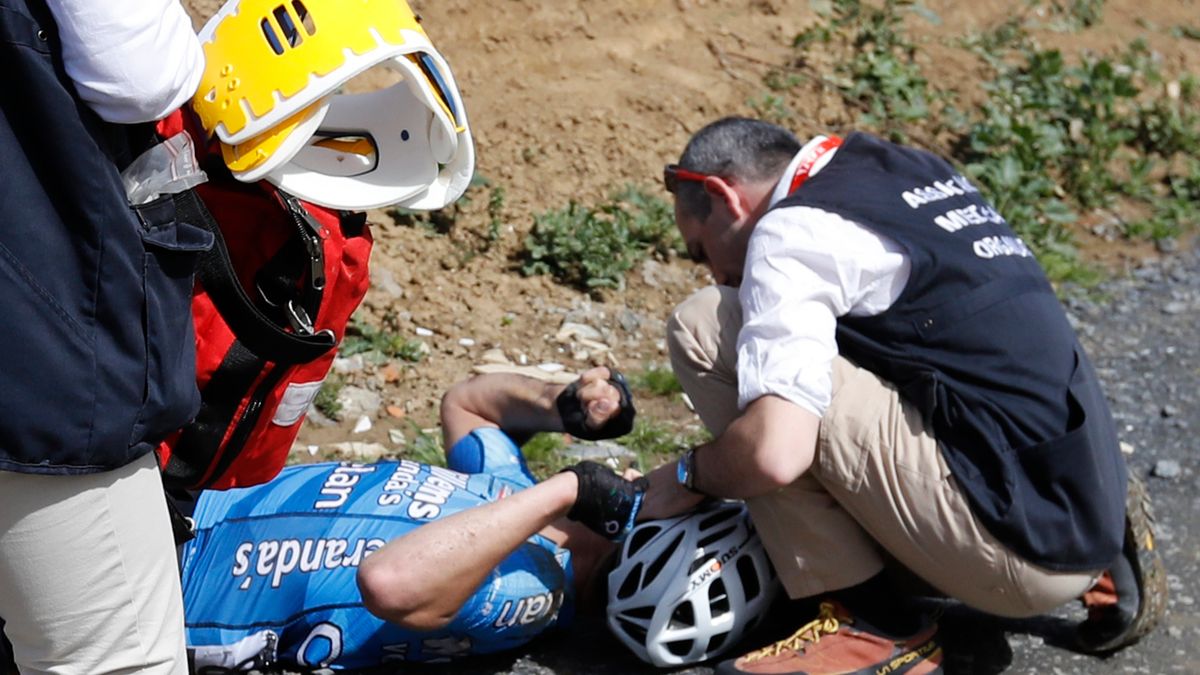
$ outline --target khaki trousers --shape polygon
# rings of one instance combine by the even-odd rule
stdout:
[[[840,356],[833,363],[833,399],[821,422],[814,464],[806,474],[782,490],[747,501],[753,519],[788,594],[793,598],[810,597],[865,581],[881,571],[887,554],[940,591],[982,611],[1011,618],[1040,614],[1079,596],[1091,586],[1099,573],[1057,573],[1037,567],[1014,555],[979,524],[945,462],[936,441],[913,406],[901,400],[892,386]],[[697,292],[677,307],[668,324],[668,342],[673,369],[709,431],[718,436],[737,414],[736,338],[743,322],[736,289],[714,285]]]
[[[152,453],[114,471],[76,476],[45,476],[0,471],[0,610],[20,674],[29,674],[86,675],[141,673],[160,675],[186,675],[182,598],[174,546],[161,479]]]

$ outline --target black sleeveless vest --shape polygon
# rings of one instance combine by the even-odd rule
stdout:
[[[909,282],[893,306],[879,316],[839,318],[837,336],[840,353],[896,386],[903,397],[919,409],[940,443],[945,459],[981,522],[993,535],[1028,561],[1053,570],[1089,570],[1107,567],[1119,554],[1123,533],[1126,474],[1108,407],[1091,365],[1037,261],[1003,219],[953,167],[937,156],[858,133],[850,135],[830,163],[775,208],[804,205],[836,213],[890,238],[904,248],[912,264]]]
[[[78,96],[64,69],[55,23],[43,0],[0,0],[0,246],[0,455],[0,470],[50,474],[90,473],[119,467],[153,449],[161,439],[191,418],[198,406],[190,307],[194,259],[211,241],[208,233],[174,221],[174,207],[168,197],[136,210],[129,207],[117,171],[150,143],[152,128],[119,126],[102,122]]]

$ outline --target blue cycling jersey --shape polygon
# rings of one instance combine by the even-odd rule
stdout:
[[[462,438],[448,453],[450,469],[404,460],[365,464],[331,463],[289,467],[267,485],[201,494],[195,513],[197,536],[183,549],[182,572],[188,646],[234,645],[253,636],[269,635],[281,661],[305,667],[357,668],[404,661],[442,661],[463,655],[487,653],[516,647],[569,618],[574,604],[570,553],[537,534],[502,562],[444,629],[425,633],[406,630],[376,618],[364,608],[355,580],[357,567],[365,557],[394,538],[435,519],[500,498],[535,484],[516,445],[501,431],[483,427]]]

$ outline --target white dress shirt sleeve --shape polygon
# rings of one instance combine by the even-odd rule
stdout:
[[[74,82],[80,97],[104,119],[116,123],[136,123],[160,119],[186,102],[197,90],[204,63],[203,53],[189,17],[178,0],[49,0],[48,4],[58,26],[66,72]]]
[[[811,207],[791,207],[770,211],[758,222],[750,239],[742,283],[738,293],[745,321],[737,339],[739,409],[765,394],[777,395],[820,416],[824,414],[832,397],[832,361],[838,352],[836,340],[837,318],[844,315],[867,316],[882,313],[898,298],[909,278],[909,260],[897,243],[839,215]]]

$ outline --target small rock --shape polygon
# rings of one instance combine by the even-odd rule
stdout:
[[[1162,407],[1161,413],[1162,417],[1167,418],[1175,417],[1179,414],[1179,410],[1176,406],[1168,404]]]
[[[397,419],[404,419],[407,415],[405,408],[395,405],[388,405],[385,409],[386,413],[391,417]]]
[[[374,416],[382,406],[382,400],[379,394],[373,391],[358,386],[344,386],[338,394],[337,400],[341,407],[343,419],[360,416]]]
[[[319,452],[320,448],[319,445],[311,444],[306,447],[306,449],[310,456],[315,456]]]
[[[1168,633],[1172,638],[1177,639],[1181,638],[1183,635],[1182,629],[1177,626],[1170,626],[1167,630]]]
[[[1156,240],[1156,247],[1159,252],[1164,253],[1176,253],[1179,249],[1179,244],[1177,238],[1172,237]]]
[[[357,461],[368,462],[372,462],[378,460],[387,454],[387,450],[382,444],[353,441],[334,444],[331,446],[340,456]]]
[[[371,267],[371,287],[380,289],[393,298],[399,299],[403,297],[404,293],[404,289],[395,279],[392,271],[380,265]]]
[[[561,364],[552,362],[547,362],[545,363],[538,364],[537,368],[548,373],[557,373],[564,370],[565,366]]]
[[[1123,441],[1122,440],[1119,444],[1120,449],[1123,454],[1128,456],[1134,454],[1135,450],[1135,446],[1133,444]]]
[[[458,340],[458,345],[465,347],[471,347],[475,345],[476,341],[470,338],[462,338]]]
[[[1168,302],[1162,309],[1163,313],[1170,315],[1176,315],[1184,313],[1188,310],[1188,306],[1185,302]]]
[[[603,336],[598,330],[588,325],[574,322],[567,321],[563,323],[555,336],[555,340],[559,342],[568,342],[574,339],[601,340]]]
[[[349,357],[339,358],[334,359],[332,367],[333,371],[338,374],[346,374],[363,371],[364,363],[362,356],[357,354]]]
[[[433,331],[427,328],[421,327],[416,327],[415,331],[416,335],[423,337],[430,337],[434,335]]]
[[[625,309],[620,312],[618,320],[622,328],[628,332],[634,332],[642,325],[643,321],[636,313],[629,309]]]
[[[602,461],[626,459],[636,459],[636,454],[619,444],[601,441],[594,443],[574,443],[566,447],[562,452],[563,456],[575,461]]]
[[[646,285],[653,288],[657,288],[661,287],[662,283],[661,277],[662,273],[662,265],[653,259],[646,259],[642,264],[641,272],[643,281]]]
[[[510,364],[511,362],[502,350],[495,347],[484,352],[480,358],[484,363],[503,364]]]
[[[1152,472],[1154,476],[1166,479],[1171,479],[1180,476],[1182,471],[1179,462],[1172,460],[1160,460],[1155,465]]]
[[[588,360],[590,356],[589,352],[585,350],[577,350],[572,353],[572,357],[574,360],[584,362]]]
[[[388,432],[388,437],[393,446],[402,447],[407,445],[407,439],[403,431],[399,429],[390,429]]]
[[[580,339],[579,342],[580,346],[588,350],[593,353],[601,353],[609,351],[611,348],[606,344],[597,341],[586,339]]]
[[[395,363],[388,363],[379,373],[385,383],[394,383],[400,380],[402,373],[401,369]]]
[[[363,415],[357,419],[353,428],[353,433],[360,434],[370,430],[373,426],[370,417]]]

